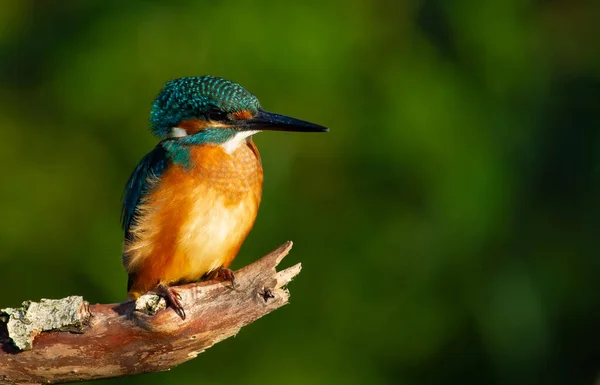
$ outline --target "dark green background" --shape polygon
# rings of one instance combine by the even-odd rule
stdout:
[[[600,264],[598,259],[600,202],[600,8],[598,1],[568,0],[538,1],[519,0],[286,2],[282,1],[13,1],[0,3],[0,272],[1,306],[18,306],[22,300],[82,294],[90,302],[118,302],[125,298],[126,275],[121,265],[120,195],[131,170],[157,140],[146,130],[150,103],[165,81],[181,76],[211,74],[235,80],[257,95],[266,109],[331,127],[328,134],[261,133],[255,139],[262,153],[265,176],[263,201],[256,225],[232,267],[244,266],[290,238],[296,243],[286,265],[303,262],[303,273],[291,284],[291,304],[245,328],[235,338],[224,341],[192,361],[169,372],[109,381],[105,383],[164,384],[592,384],[600,370]]]

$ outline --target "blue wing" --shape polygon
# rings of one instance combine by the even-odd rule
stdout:
[[[137,209],[142,199],[149,191],[149,186],[148,177],[159,177],[165,169],[169,161],[167,153],[161,142],[149,153],[142,159],[135,169],[127,182],[123,200],[121,219],[122,225],[125,231],[125,238],[129,240],[131,236],[130,231],[130,227],[137,217]]]

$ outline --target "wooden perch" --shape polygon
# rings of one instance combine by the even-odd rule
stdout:
[[[277,273],[276,267],[292,248],[292,242],[287,242],[261,259],[237,271],[235,289],[227,282],[206,281],[178,287],[187,316],[185,322],[170,308],[165,309],[164,299],[151,295],[142,296],[138,300],[115,304],[88,305],[81,297],[70,297],[60,300],[44,300],[39,303],[25,303],[22,309],[4,309],[4,322],[0,322],[0,384],[32,384],[70,382],[122,376],[167,370],[193,358],[216,343],[234,335],[244,326],[287,303],[290,293],[284,288],[301,270],[300,263]]]

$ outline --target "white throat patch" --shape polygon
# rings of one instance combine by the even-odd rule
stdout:
[[[172,128],[168,135],[168,138],[175,138],[188,136],[186,130],[179,127],[172,127]]]
[[[220,145],[226,153],[231,154],[241,145],[245,142],[247,138],[255,134],[261,132],[258,130],[253,131],[243,131],[239,132],[231,139]]]

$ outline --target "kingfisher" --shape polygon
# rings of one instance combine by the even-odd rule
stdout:
[[[125,233],[123,252],[123,263],[128,275],[128,295],[132,300],[149,291],[159,293],[183,320],[186,316],[178,293],[172,286],[210,278],[228,279],[235,288],[235,277],[229,267],[255,222],[262,194],[263,172],[259,152],[251,137],[262,131],[326,132],[326,127],[263,110],[256,96],[234,82],[214,76],[176,78],[166,83],[152,105],[150,116],[150,130],[160,140],[155,148],[142,158],[127,182],[122,205],[122,222]]]

